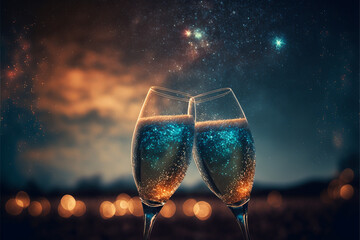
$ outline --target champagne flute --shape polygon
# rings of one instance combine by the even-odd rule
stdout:
[[[149,239],[150,234],[156,217],[164,204],[173,194],[179,186],[183,179],[190,163],[194,134],[194,119],[189,110],[189,101],[191,96],[185,93],[160,87],[151,87],[147,95],[138,118],[134,132],[132,142],[132,166],[134,179],[141,199],[144,212],[144,239]]]
[[[235,216],[243,234],[244,239],[249,240],[250,238],[248,229],[247,210],[255,172],[255,155],[254,142],[244,113],[233,91],[229,88],[223,88],[195,96],[190,101],[195,117],[195,137],[194,158],[197,166],[203,179],[212,192],[224,202],[228,206]]]

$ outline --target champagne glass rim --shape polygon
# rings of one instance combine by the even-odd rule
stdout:
[[[200,103],[205,102],[219,98],[224,96],[230,93],[234,93],[233,92],[231,88],[219,88],[221,89],[217,89],[200,94],[192,97],[191,99],[196,103]]]
[[[192,96],[193,95],[191,95],[187,93],[175,90],[169,89],[164,87],[156,86],[151,86],[149,91],[152,91],[158,95],[171,99],[176,100],[182,101],[189,102]]]

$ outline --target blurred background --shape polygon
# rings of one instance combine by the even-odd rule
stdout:
[[[218,88],[231,87],[237,96],[249,122],[255,141],[257,161],[255,181],[249,208],[250,232],[254,239],[359,239],[359,2],[350,0],[340,1],[164,1],[126,0],[35,1],[3,0],[1,7],[1,239],[140,239],[142,232],[142,212],[132,175],[130,161],[130,145],[132,133],[143,101],[150,86],[157,85],[197,94]],[[231,213],[204,185],[193,161],[183,183],[162,211],[154,227],[152,239],[241,239],[241,234]]]

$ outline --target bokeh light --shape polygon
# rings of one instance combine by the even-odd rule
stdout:
[[[124,193],[118,195],[114,204],[116,208],[115,216],[122,216],[128,213],[129,209],[128,211],[129,205],[129,201],[131,198],[128,194]]]
[[[34,217],[41,215],[43,209],[41,203],[38,201],[32,201],[30,204],[29,208],[28,209],[29,214]]]
[[[137,216],[138,216],[138,217],[143,215],[143,212],[142,205],[141,201],[139,197],[134,197],[130,199],[129,204],[129,210],[132,215]]]
[[[124,205],[123,202],[125,200],[116,200],[114,203],[116,210],[115,215],[118,216],[123,216],[127,214],[128,210],[128,208],[124,208],[120,205]],[[127,201],[126,204],[128,204]]]
[[[123,209],[127,209],[128,207],[128,201],[124,200],[116,200],[119,201],[119,207]]]
[[[129,204],[126,200],[116,200],[114,204],[116,209],[115,215],[118,216],[123,216],[128,212],[128,208]]]
[[[345,168],[347,169],[344,169],[341,173],[339,177],[339,180],[343,183],[348,183],[352,181],[354,177],[354,171],[351,169],[349,168]]]
[[[166,218],[170,218],[175,214],[176,210],[176,206],[174,202],[170,200],[168,200],[164,206],[162,208],[160,212],[161,215]]]
[[[330,198],[335,199],[339,198],[340,194],[340,187],[341,187],[340,183],[338,179],[335,179],[331,181],[328,186],[328,194]]]
[[[72,210],[72,214],[77,217],[83,216],[85,214],[86,210],[86,206],[84,202],[80,200],[76,200],[76,204],[74,209]]]
[[[204,201],[200,201],[196,203],[193,208],[193,211],[196,217],[200,220],[206,220],[211,216],[212,210],[211,205],[208,203]]]
[[[61,199],[61,203],[62,207],[66,210],[71,211],[75,208],[76,204],[76,201],[74,197],[70,195],[66,194],[68,195],[64,195]]]
[[[58,206],[58,212],[59,216],[63,217],[64,218],[68,218],[72,216],[72,212],[68,210],[63,208],[62,204],[60,203]]]
[[[115,215],[116,209],[113,203],[109,202],[110,201],[105,201],[101,203],[100,208],[100,214],[103,219],[107,219],[111,218]]]
[[[275,208],[277,208],[281,207],[282,203],[282,196],[279,192],[275,191],[273,191],[269,193],[267,197],[267,203],[271,206]]]
[[[129,201],[131,198],[128,194],[124,193],[122,193],[118,195],[116,199],[117,200],[124,200]]]
[[[6,202],[5,207],[5,209],[8,214],[13,215],[15,216],[20,214],[22,212],[23,208],[17,204],[17,200],[16,202],[15,198],[11,198]]]
[[[194,210],[193,212],[194,205],[195,205],[197,201],[194,199],[188,199],[183,203],[182,210],[183,208],[183,213],[187,216],[194,216]]]
[[[340,190],[340,195],[342,199],[343,197],[343,199],[347,200],[351,199],[354,193],[354,189],[353,188],[350,184],[345,184],[347,185],[342,186]]]
[[[30,203],[30,199],[28,194],[26,192],[22,191],[18,192],[15,198],[16,202],[20,207],[24,208],[28,207]]]
[[[51,205],[49,201],[45,198],[41,198],[39,201],[42,207],[42,215],[46,216],[47,215],[49,214],[51,209]]]

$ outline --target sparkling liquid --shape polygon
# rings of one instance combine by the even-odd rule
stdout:
[[[226,120],[199,122],[195,124],[195,143],[194,156],[202,177],[210,189],[221,199],[227,204],[231,205],[244,202],[249,199],[255,172],[255,152],[253,139],[250,131],[248,127],[246,119],[232,119]]]
[[[192,116],[186,115],[175,115],[173,116],[162,116],[143,118],[139,119],[134,133],[132,147],[132,161],[135,181],[139,192],[140,197],[144,200],[162,203],[169,199],[179,186],[184,177],[190,161],[193,144],[194,128],[194,120]]]

